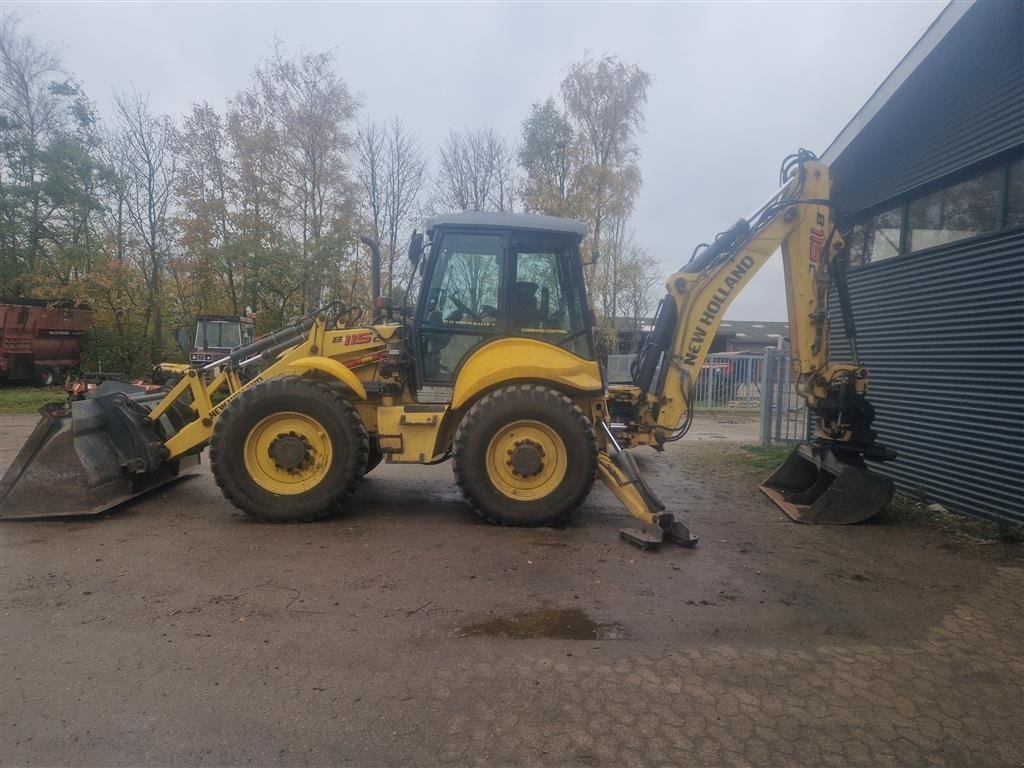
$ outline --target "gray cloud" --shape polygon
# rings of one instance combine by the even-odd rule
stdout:
[[[253,65],[268,53],[276,37],[292,48],[333,49],[353,91],[362,96],[367,113],[377,118],[402,114],[432,152],[448,129],[489,125],[514,138],[531,103],[556,94],[567,63],[590,49],[636,60],[654,76],[642,145],[644,183],[634,217],[639,241],[663,262],[666,273],[682,265],[693,246],[745,214],[772,191],[781,157],[801,146],[821,152],[944,7],[942,2],[901,3],[561,4],[29,3],[8,1],[5,8],[21,16],[24,30],[64,49],[66,68],[81,78],[88,92],[107,112],[112,89],[130,85],[151,94],[154,109],[180,116],[194,100],[218,105],[247,84]],[[785,320],[781,265],[775,260],[734,303],[728,316],[735,319]]]

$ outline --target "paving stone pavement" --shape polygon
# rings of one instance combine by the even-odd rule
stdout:
[[[940,532],[894,523],[840,529],[792,525],[756,491],[756,477],[728,471],[725,452],[701,464],[709,449],[702,444],[643,461],[653,483],[675,503],[686,498],[688,522],[705,537],[698,549],[639,554],[615,536],[623,517],[610,493],[595,490],[573,525],[563,529],[507,530],[477,523],[461,503],[446,468],[382,468],[356,492],[357,509],[344,516],[310,526],[271,527],[250,523],[224,503],[208,474],[99,520],[0,525],[0,762],[4,765],[794,765],[1017,766],[1024,760],[1024,577],[1019,546],[961,541]],[[522,617],[551,613],[556,622],[517,633]]]
[[[441,753],[414,752],[412,760],[477,765],[521,762],[528,744],[535,751],[532,762],[616,765],[677,765],[688,761],[704,765],[1019,765],[1024,757],[1024,730],[1020,729],[1024,683],[1020,628],[1003,624],[1008,606],[1020,614],[1022,580],[1017,569],[1004,569],[969,602],[955,607],[920,641],[901,648],[869,644],[774,650],[724,646],[643,652],[608,663],[589,664],[572,658],[507,656],[460,671],[441,673],[430,688],[437,705],[462,701],[444,728],[451,742]],[[522,709],[521,702],[540,697],[562,701],[551,717],[506,716]]]

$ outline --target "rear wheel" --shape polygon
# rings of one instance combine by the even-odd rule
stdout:
[[[564,520],[589,492],[596,474],[597,446],[593,429],[585,413],[568,397],[550,388],[534,385],[514,385],[490,393],[473,406],[461,421],[453,444],[453,464],[456,480],[463,494],[479,515],[493,523],[524,526],[554,524]]]
[[[297,377],[280,377],[263,382],[241,393],[216,420],[211,441],[210,460],[215,479],[227,498],[246,514],[267,522],[293,522],[314,520],[330,514],[351,492],[365,471],[368,447],[366,432],[357,413],[336,391],[320,383]]]

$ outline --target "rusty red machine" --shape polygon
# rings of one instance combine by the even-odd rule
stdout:
[[[92,325],[92,312],[87,306],[68,302],[49,302],[43,299],[21,298],[0,300],[0,381],[27,384],[37,383],[47,386],[62,382],[68,372],[81,366],[81,344],[83,337]]]

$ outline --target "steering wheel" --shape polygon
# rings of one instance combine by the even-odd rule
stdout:
[[[475,312],[463,303],[458,296],[453,295],[449,296],[449,300],[458,307],[460,312],[467,314],[475,320],[478,324],[480,321],[480,315]],[[451,313],[448,317],[452,317]]]

